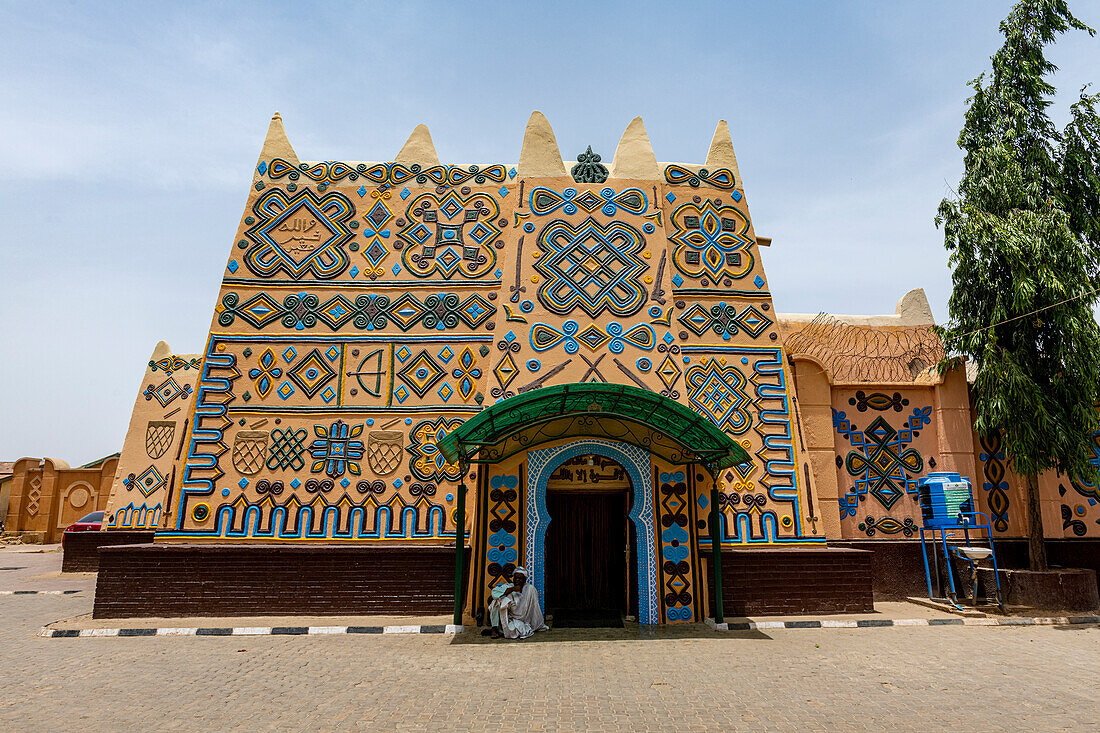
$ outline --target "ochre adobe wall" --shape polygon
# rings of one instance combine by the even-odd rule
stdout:
[[[70,468],[63,460],[23,458],[15,462],[5,531],[24,537],[25,541],[47,543],[59,542],[66,527],[91,512],[104,509],[107,502],[110,488],[118,463],[118,457],[111,457],[94,466],[85,468]]]
[[[134,407],[106,508],[104,531],[158,529],[163,526],[164,504],[177,475],[177,463],[181,457],[189,426],[190,413],[200,370],[200,360],[197,354],[173,354],[168,344],[162,341],[157,344],[149,360],[135,400]]]
[[[630,124],[609,169],[588,155],[570,176],[544,117],[534,114],[517,165],[453,166],[439,164],[426,129],[419,128],[393,163],[299,163],[277,116],[273,121],[223,277],[179,469],[160,540],[345,540],[444,543],[455,537],[453,510],[458,469],[441,458],[435,442],[483,406],[537,386],[590,381],[618,382],[659,392],[707,416],[743,444],[753,461],[720,475],[726,543],[824,541],[824,532],[806,517],[812,500],[799,462],[787,368],[759,248],[725,124],[717,129],[705,167],[657,163],[640,119]]]

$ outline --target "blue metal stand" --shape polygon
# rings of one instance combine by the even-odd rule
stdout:
[[[919,529],[929,599],[949,603],[959,610],[964,610],[958,601],[958,591],[952,559],[956,558],[968,562],[971,582],[971,605],[977,607],[980,600],[997,605],[1002,611],[1004,607],[990,520],[983,512],[966,512],[959,515],[959,523],[953,527],[947,526],[924,526]],[[991,561],[993,573],[995,597],[982,599],[978,598],[978,563],[987,558]],[[947,540],[950,530],[962,529],[963,545],[950,547]],[[988,544],[988,555],[979,551],[987,549],[973,542],[984,539],[979,536],[971,538],[971,531],[985,530],[985,540]],[[942,555],[949,588],[943,588],[939,566],[939,559]],[[936,580],[936,592],[933,591],[933,575]],[[929,549],[931,549],[932,568],[929,563]],[[985,521],[979,523],[979,518]]]
[[[972,511],[974,504],[969,480],[954,473],[932,473],[918,481],[919,495],[923,519],[920,535],[928,596],[930,600],[951,603],[956,609],[963,610],[958,600],[953,559],[958,559],[968,563],[971,585],[971,603],[975,608],[978,604],[978,564],[987,558],[991,561],[994,580],[995,598],[982,599],[989,603],[994,603],[1003,611],[1003,603],[990,519],[984,513]],[[983,530],[988,547],[977,545],[972,541],[971,532]],[[948,532],[955,538],[958,530],[962,531],[963,544],[949,547],[947,540]],[[939,560],[941,547],[948,589],[943,588],[939,566]],[[931,568],[929,562],[929,549],[932,557]],[[933,575],[937,581],[933,591]],[[972,539],[981,541],[980,535]]]

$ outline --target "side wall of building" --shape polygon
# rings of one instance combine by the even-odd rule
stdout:
[[[6,522],[6,531],[22,536],[25,541],[47,543],[59,542],[65,528],[90,512],[104,509],[118,462],[117,457],[112,457],[93,467],[85,468],[69,468],[65,462],[52,459],[23,458],[15,463]]]
[[[159,342],[149,360],[137,392],[130,422],[120,456],[117,473],[112,484],[103,527],[105,531],[138,530],[154,530],[163,527],[166,518],[165,505],[177,474],[176,463],[181,456],[191,407],[197,386],[201,363],[198,354],[174,355],[166,342]]]
[[[823,521],[831,540],[917,540],[921,520],[916,481],[931,471],[954,471],[970,479],[979,510],[989,515],[996,539],[1019,539],[1027,536],[1025,484],[1013,470],[998,437],[983,439],[973,430],[975,415],[963,369],[953,368],[935,383],[832,384],[827,370],[815,361],[796,358],[795,377],[800,412],[817,489],[823,505]],[[1100,538],[1100,489],[1091,482],[1050,472],[1039,477],[1044,536],[1051,540]],[[1090,460],[1100,466],[1100,439],[1097,435]]]

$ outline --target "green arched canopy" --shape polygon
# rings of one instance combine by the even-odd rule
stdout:
[[[677,402],[653,392],[621,384],[574,383],[535,389],[497,402],[467,421],[440,440],[437,447],[450,463],[496,463],[539,444],[568,437],[600,437],[632,443],[675,464],[699,463],[713,473],[751,460],[744,449],[706,417]]]

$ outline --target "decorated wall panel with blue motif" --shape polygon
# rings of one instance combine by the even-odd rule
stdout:
[[[901,391],[879,392],[869,390],[835,389],[832,422],[835,435],[841,528],[844,538],[914,538],[922,522],[918,498],[918,478],[936,469],[942,459],[936,454],[938,426],[933,419],[932,389],[927,388]]]
[[[201,354],[173,354],[166,343],[160,341],[147,363],[119,460],[119,464],[105,510],[103,526],[108,530],[150,530],[162,527],[165,519],[165,504],[177,474],[176,459],[180,452],[188,430],[190,413],[201,368]]]
[[[487,399],[495,332],[504,318],[498,300],[501,255],[513,206],[515,168],[436,166],[303,164],[273,159],[260,161],[252,194],[227,262],[211,328],[166,536],[295,539],[442,540],[455,537],[454,510],[459,468],[444,461],[436,446],[439,439],[481,408]]]

